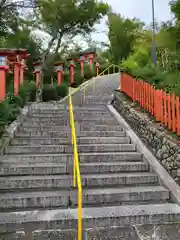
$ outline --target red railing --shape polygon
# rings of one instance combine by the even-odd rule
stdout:
[[[155,116],[157,122],[161,122],[163,125],[167,126],[168,129],[180,136],[180,98],[173,93],[166,93],[165,91],[156,89],[153,86],[146,82],[141,80],[137,80],[135,79],[131,76],[123,73],[121,76],[120,84],[120,88],[122,92],[123,92],[130,97],[133,101],[137,101],[140,105],[142,107],[152,115]]]

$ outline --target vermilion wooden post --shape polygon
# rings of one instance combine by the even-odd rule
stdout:
[[[167,95],[165,91],[164,94],[164,123],[167,127],[168,122],[167,115]]]
[[[175,132],[176,132],[176,122],[175,107],[175,94],[173,93],[171,97],[171,102],[172,116],[172,131]]]
[[[0,102],[4,101],[6,96],[6,69],[5,71],[4,67],[0,66],[0,79],[1,83],[0,92]]]
[[[10,70],[9,69],[7,58],[8,57],[2,56],[0,56],[0,102],[4,101],[6,97],[6,71]]]
[[[147,88],[147,83],[145,81],[145,109],[148,110],[148,96],[147,93],[148,95]]]
[[[20,64],[17,62],[15,62],[14,65],[14,95],[17,96],[18,96],[19,90],[19,76]]]
[[[36,89],[38,89],[40,82],[40,73],[41,75],[40,71],[36,71],[38,72],[35,72],[36,80]]]
[[[60,86],[62,83],[62,75],[61,71],[58,71],[57,74],[58,85]]]
[[[70,61],[69,69],[70,79],[70,84],[71,86],[74,82],[75,68],[75,66],[74,61]]]
[[[62,68],[64,68],[64,64],[62,63],[56,63],[54,67],[55,71],[56,73],[57,71],[57,82],[60,87],[63,82],[63,73],[64,69]]]
[[[90,65],[90,69],[93,73],[93,58],[91,56],[89,61]]]
[[[149,83],[148,86],[149,98],[148,103],[149,101],[149,111],[151,114],[151,87]]]
[[[100,75],[99,74],[100,65],[97,61],[96,63],[96,76]],[[121,87],[121,82],[120,85]],[[123,74],[122,75],[123,77]],[[120,77],[121,79],[121,76]]]
[[[159,90],[159,96],[160,110],[159,108],[160,112],[160,121],[162,124],[164,120],[163,109],[163,91],[161,90]]]
[[[81,76],[84,77],[84,60],[81,60],[80,62]]]
[[[171,131],[171,95],[170,94],[166,97],[168,97],[168,127]]]
[[[156,118],[156,121],[158,121],[158,93],[156,89],[154,89],[154,114]]]
[[[176,109],[177,123],[176,121],[177,127],[177,135],[180,136],[180,101],[178,95],[176,98]]]
[[[20,68],[20,85],[23,86],[24,82],[24,66],[21,65]]]

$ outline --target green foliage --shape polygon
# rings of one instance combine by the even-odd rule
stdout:
[[[143,24],[135,19],[132,20],[127,18],[128,19],[123,18],[121,15],[114,13],[110,13],[108,16],[108,23],[107,23],[109,31],[108,34],[110,45],[110,46],[109,50],[112,58],[111,61],[117,64],[123,60],[124,59],[126,59],[133,50],[133,45],[134,45],[137,34],[138,29],[140,29],[142,25]]]
[[[66,83],[65,82],[60,86],[57,85],[56,88],[57,95],[60,99],[60,96],[62,98],[66,96],[68,92],[68,87]]]

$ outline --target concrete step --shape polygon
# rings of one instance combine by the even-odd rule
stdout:
[[[17,164],[19,163],[13,164],[1,164],[0,172],[0,176],[18,176],[23,175],[21,176],[30,175],[42,175],[61,174],[72,173],[73,171],[73,167],[72,163],[51,163],[47,162],[41,163],[35,162],[31,164],[25,162],[22,164]],[[81,173],[98,173],[123,172],[134,172],[138,171],[139,172],[148,171],[149,169],[149,165],[142,162],[109,162],[111,163],[103,162],[100,163],[94,162],[91,163],[83,163],[80,165],[80,169]]]
[[[48,123],[52,121],[52,122],[63,121],[69,121],[69,114],[65,114],[67,115],[57,116],[58,115],[52,116],[53,115],[47,116],[29,116],[26,120],[36,121],[40,122],[39,121],[43,122],[44,121],[48,122]],[[89,120],[87,119],[94,120],[110,120],[114,119],[111,115],[103,114],[86,114],[74,113],[74,118],[77,120],[84,120],[82,119]]]
[[[85,174],[87,175],[81,174],[82,184],[85,187],[98,187],[115,186],[138,185],[138,186],[141,184],[145,184],[150,185],[148,184],[158,183],[159,180],[157,175],[153,173],[147,172],[134,172],[136,173],[130,172],[126,173],[116,173],[98,174],[100,173],[94,174]]]
[[[64,132],[71,131],[71,130],[70,126],[60,126],[47,125],[43,126],[37,126],[27,127],[21,126],[20,131],[23,132],[42,132],[59,132],[66,131]],[[119,125],[112,126],[110,125],[98,125],[90,124],[88,125],[81,125],[80,127],[80,131],[122,131],[123,129],[123,127]]]
[[[81,131],[80,133],[76,133],[80,135],[80,137],[122,137],[126,135],[125,131],[121,130],[123,131],[101,131],[98,130],[94,131]]]
[[[63,119],[55,120],[49,120],[45,119],[40,121],[33,119],[27,119],[23,124],[24,127],[40,126],[49,125],[62,126],[67,125],[69,124],[69,120],[61,120]],[[95,125],[97,124],[98,125],[102,124],[103,125],[118,125],[118,122],[116,120],[112,119],[108,119],[104,118],[105,119],[93,118],[87,118],[80,117],[82,118],[76,117],[75,120],[80,123],[85,124],[89,124],[89,122],[90,122]]]
[[[55,131],[50,131],[52,132],[18,132],[14,135],[17,137],[21,137],[24,138],[28,137],[47,138],[54,138],[59,137],[57,138],[71,137],[71,133],[67,131],[68,132],[63,131],[59,132]],[[83,131],[79,133],[77,132],[76,131],[76,135],[82,137],[123,137],[126,135],[125,132],[126,131]]]
[[[30,138],[15,138],[11,141],[11,145],[29,145],[27,146],[34,145],[50,145],[67,144],[71,144],[71,139],[69,138],[34,138],[28,137]],[[81,137],[83,138],[78,138],[77,141],[78,144],[98,144],[103,143],[101,144],[108,143],[120,143],[118,144],[126,143],[130,143],[130,138],[128,137],[102,137],[98,138],[90,137]]]
[[[142,187],[140,186],[139,188],[135,187],[125,188],[115,188],[93,189],[86,190],[86,188],[83,192],[83,204],[86,205],[98,205],[96,204],[103,205],[108,203],[115,204],[120,204],[128,202],[132,203],[136,201],[153,201],[157,200],[162,201],[168,201],[169,197],[169,191],[163,187],[159,186],[154,186],[156,187],[150,186]],[[36,192],[6,193],[0,195],[0,207],[1,211],[7,209],[12,209],[35,208],[62,207],[68,207],[70,203],[72,207],[77,205],[77,192],[74,190],[69,191],[67,190],[62,190],[60,191],[50,191],[42,192],[44,191]]]
[[[18,164],[25,164],[44,163],[44,162],[51,163],[59,163],[57,164],[72,163],[73,161],[73,155],[71,154],[42,154],[22,155],[17,155],[13,154],[15,155],[7,155],[1,156],[0,161],[1,164],[13,164],[11,163]],[[79,155],[79,159],[81,163],[102,162],[125,162],[129,161],[133,162],[142,161],[142,155],[141,153],[133,152],[111,152],[113,153],[108,152],[106,152],[101,153],[80,153]]]
[[[120,125],[113,125],[115,126],[108,125],[92,125],[88,124],[90,125],[81,125],[80,128],[81,131],[94,131],[92,130],[97,131],[122,131],[123,129],[124,128]]]
[[[70,145],[41,145],[23,146],[9,146],[5,151],[5,153],[10,154],[27,154],[44,153],[72,153],[73,151],[73,147],[70,143]]]
[[[78,145],[78,150],[80,153],[83,152],[87,153],[88,152],[129,152],[127,151],[132,152],[136,150],[136,148],[134,144],[94,144],[88,145],[84,144],[82,145]]]
[[[70,139],[71,135],[70,131],[62,131],[56,132],[58,131],[41,132],[37,131],[39,132],[25,132],[21,131],[19,132],[18,132],[14,135],[17,137],[36,137],[41,138],[45,137],[48,138],[46,137],[50,138],[59,137],[59,138],[64,137],[62,138],[66,137],[69,137]]]
[[[112,226],[139,225],[166,223],[176,223],[180,221],[180,208],[177,204],[169,203],[162,204],[136,205],[105,207],[83,208],[84,229],[93,228]],[[18,230],[26,228],[27,230],[31,225],[31,229],[37,230],[40,229],[61,229],[61,230],[70,228],[77,229],[77,209],[56,209],[54,210],[28,211],[20,212],[0,213],[0,232],[3,233],[14,232]]]
[[[68,168],[67,163],[65,163],[55,164],[47,162],[48,163],[37,163],[35,162],[31,164],[25,162],[22,164],[18,164],[20,163],[14,164],[1,164],[0,172],[0,176],[16,176],[35,175],[42,175],[61,174],[66,174],[72,172],[72,168],[74,167],[70,166]]]
[[[33,231],[32,236],[27,236],[27,235],[24,230],[17,231],[13,233],[5,233],[0,235],[0,239],[3,240],[60,240],[76,240],[77,238],[77,230],[73,229],[64,230],[58,229],[53,229],[43,230],[38,229],[38,230]],[[88,229],[88,236],[89,236],[94,235]],[[121,235],[125,230],[118,230],[118,231]]]
[[[112,117],[111,113],[107,110],[95,110],[91,109],[83,110],[75,110],[74,108],[73,112],[75,116],[86,116],[107,117]],[[60,118],[67,118],[69,115],[69,110],[65,110],[67,111],[57,113],[53,112],[48,112],[50,113],[44,112],[33,112],[29,113],[28,117],[39,117],[39,118],[41,117],[46,118],[44,117],[53,118],[51,117]]]
[[[90,162],[92,163],[81,163],[80,166],[80,170],[81,174],[88,173],[103,173],[127,172],[141,172],[148,171],[149,169],[149,165],[145,163],[141,162],[98,162],[100,163],[94,162]]]
[[[84,105],[84,104],[80,106],[76,105],[73,105],[73,109],[76,111],[89,111],[87,110],[94,111],[100,111],[98,110],[102,111],[103,110],[108,111],[108,109],[106,105],[104,104],[98,104],[94,105],[88,104]],[[40,108],[32,109],[31,112],[34,113],[40,113],[44,114],[48,113],[46,114],[53,113],[62,113],[66,111],[67,110],[69,110],[69,105],[66,105],[68,106],[62,109],[63,108]]]
[[[36,132],[45,132],[43,131],[48,132],[66,132],[71,131],[71,129],[70,125],[62,126],[44,125],[46,126],[32,126],[29,128],[30,127],[25,127],[22,125],[19,130],[21,132],[27,133],[31,132],[29,133],[33,132],[31,133]]]
[[[168,201],[169,199],[169,191],[163,187],[159,186],[141,186],[137,187],[115,188],[91,189],[85,190],[83,192],[84,198],[83,196],[83,201],[84,205],[96,205],[113,204],[117,204],[121,205],[122,203],[125,204],[129,201],[132,205],[134,203],[132,202],[142,201],[146,202],[147,201]],[[77,193],[75,192],[71,192],[71,196],[70,199],[73,205],[77,205]],[[76,194],[75,196],[73,195]]]
[[[4,177],[0,177],[0,190],[6,190],[11,191],[9,190],[26,189],[44,189],[59,188],[57,189],[64,188],[69,188],[73,186],[73,182],[72,175],[52,175],[38,176],[35,175],[31,176],[18,176]],[[118,186],[122,185],[124,186],[129,185],[150,184],[154,183],[158,183],[158,178],[155,174],[147,172],[139,172],[135,173],[123,173],[97,174],[93,174],[87,175],[81,174],[82,187],[93,187]]]
[[[84,112],[88,111],[89,113],[89,111],[96,112],[108,112],[109,114],[109,111],[106,105],[103,104],[97,105],[98,104],[94,105],[84,105],[84,104],[81,106],[74,105],[73,108],[74,111],[79,111]],[[68,106],[67,109],[69,109]]]
[[[13,191],[19,189],[19,190],[23,190],[44,189],[49,189],[53,188],[62,189],[60,188],[66,189],[70,189],[70,188],[72,185],[72,176],[68,175],[54,175],[38,176],[32,175],[34,176],[18,176],[4,177],[0,177],[0,188],[2,192],[2,190]]]
[[[13,208],[17,210],[19,207],[20,209],[27,208],[39,208],[58,207],[63,207],[65,208],[69,206],[70,195],[70,191],[69,190],[45,191],[23,192],[23,189],[22,192],[17,192],[0,194],[0,209],[13,209]]]
[[[5,153],[8,154],[23,154],[48,153],[72,153],[73,151],[73,146],[71,145],[64,145],[60,144],[62,145],[36,145],[26,146],[28,145],[22,146],[24,145],[18,146],[10,146],[6,148]],[[85,152],[85,153],[90,152],[128,152],[128,151],[132,152],[136,150],[136,148],[134,144],[90,144],[92,145],[86,144],[80,144],[82,145],[78,145],[78,150],[80,153]]]

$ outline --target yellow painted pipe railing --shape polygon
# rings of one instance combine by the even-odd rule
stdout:
[[[68,95],[69,103],[69,112],[71,131],[71,139],[73,147],[73,187],[77,187],[78,193],[78,240],[82,240],[83,229],[82,226],[82,187],[80,169],[79,158],[78,154],[77,141],[75,125],[74,116],[73,106],[72,102],[72,98],[70,88],[69,89]],[[98,76],[100,76],[104,75],[104,74],[107,70],[109,75],[110,73],[110,68],[113,67],[113,73],[116,73],[115,68],[118,68],[120,72],[120,70],[119,66],[112,64],[111,65],[99,74]],[[84,86],[84,97],[86,88],[89,84],[89,83]]]
[[[73,109],[72,99],[70,89],[69,90],[69,112],[71,131],[71,137],[73,148],[73,160],[74,158],[73,165],[73,186],[76,187],[77,185],[78,193],[78,240],[82,240],[82,187],[80,171],[79,160],[77,145],[77,141],[75,125]]]
[[[115,73],[117,73],[116,70],[118,67],[118,72],[120,72],[120,67],[118,65],[112,64],[109,66],[99,74],[98,73],[97,77],[100,76],[104,76],[106,71],[108,71],[108,74],[105,75],[107,75],[111,74],[110,70],[112,67],[113,72],[112,70],[113,75]],[[85,102],[86,92],[86,87],[90,84],[86,84],[88,85],[85,85],[84,90],[84,100]],[[92,83],[93,81],[93,91],[95,88],[95,82],[93,79]]]

